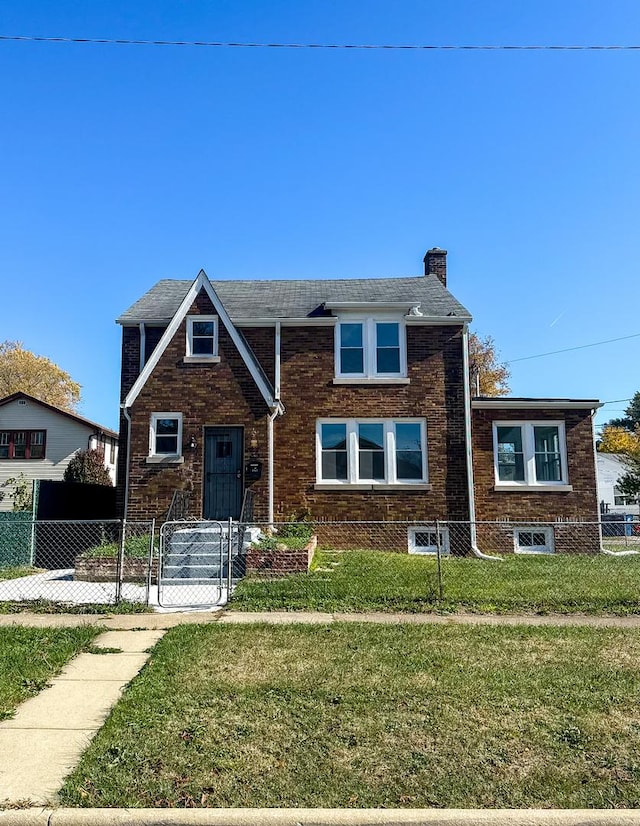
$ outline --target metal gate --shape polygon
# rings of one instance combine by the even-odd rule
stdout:
[[[194,521],[186,520],[166,522],[161,526],[158,574],[158,605],[167,608],[203,608],[224,605],[228,600],[238,575],[237,561],[241,548],[241,532],[238,524],[230,519],[226,522],[218,521]]]

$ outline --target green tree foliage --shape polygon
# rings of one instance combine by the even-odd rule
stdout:
[[[104,466],[104,455],[101,450],[91,449],[86,449],[76,452],[68,464],[64,474],[64,481],[71,482],[96,484],[112,486],[112,481],[108,471]]]
[[[72,380],[70,375],[44,356],[40,356],[24,349],[21,343],[16,341],[5,341],[0,343],[0,398],[19,392],[24,392],[49,404],[71,412],[76,410],[80,400],[80,385]]]
[[[616,453],[622,456],[626,469],[625,474],[618,480],[617,487],[625,496],[640,497],[640,391],[636,391],[625,411],[625,417],[610,420],[605,426],[598,444],[598,451]]]
[[[14,502],[12,508],[14,512],[19,512],[32,511],[33,507],[33,481],[26,479],[22,472],[18,477],[11,477],[6,479],[0,487],[10,491],[7,495],[4,490],[0,492],[0,500],[1,502],[8,494]]]
[[[469,337],[469,365],[471,388],[471,393],[475,395],[478,389],[481,396],[495,397],[509,394],[509,384],[510,372],[506,364],[498,361],[498,355],[494,341],[491,336],[481,337],[475,333],[471,333]]]

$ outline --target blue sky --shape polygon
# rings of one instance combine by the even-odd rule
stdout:
[[[477,332],[492,335],[505,361],[640,332],[637,305],[640,252],[640,52],[439,52],[222,49],[1,42],[0,51],[1,126],[0,131],[0,270],[3,304],[0,340],[16,339],[65,368],[83,387],[82,414],[107,426],[117,425],[120,331],[113,320],[160,278],[192,278],[202,266],[212,278],[303,278],[419,275],[427,247],[448,248],[449,288],[473,312]],[[3,2],[0,34],[119,38],[283,42],[502,44],[640,44],[640,5],[634,0],[495,1],[274,0],[90,2]],[[512,364],[513,395],[627,399],[640,387],[640,338]],[[606,406],[598,421],[618,415],[623,403]]]

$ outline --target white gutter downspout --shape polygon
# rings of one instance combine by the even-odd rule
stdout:
[[[274,521],[274,422],[277,416],[284,413],[284,407],[280,401],[280,356],[281,334],[281,322],[277,321],[275,327],[275,347],[274,370],[274,399],[276,405],[268,417],[267,425],[268,447],[268,522],[271,527]]]
[[[602,519],[600,518],[598,523],[599,539],[599,552],[605,555],[617,557],[624,556],[637,555],[639,552],[635,550],[613,551],[604,548],[602,537]],[[595,433],[595,409],[592,412],[592,437],[594,457],[594,471],[596,475],[596,491],[597,489],[597,457]]]
[[[467,472],[471,549],[473,553],[477,558],[490,561],[504,561],[499,557],[484,554],[478,547],[476,523],[472,441],[471,420],[471,403],[469,382],[468,327],[466,322],[463,327],[462,341],[463,355],[464,414],[465,426],[465,445]]]
[[[124,508],[123,517],[126,521],[128,510],[129,482],[130,455],[131,437],[131,417],[126,406],[122,403],[121,409],[128,424],[127,431],[126,463],[125,470],[125,479]]]

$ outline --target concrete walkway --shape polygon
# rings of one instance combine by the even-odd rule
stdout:
[[[110,630],[164,630],[185,624],[219,623],[224,625],[260,623],[275,624],[326,624],[337,622],[395,624],[494,625],[567,626],[640,629],[640,615],[622,616],[604,616],[569,614],[527,615],[485,614],[375,613],[341,613],[290,611],[272,612],[241,612],[216,609],[212,611],[193,611],[162,614],[154,613],[130,614],[34,614],[26,612],[13,614],[0,614],[0,626],[19,625],[33,627],[72,627],[91,625]]]
[[[124,688],[138,673],[149,657],[149,651],[164,634],[164,630],[123,630],[103,633],[93,642],[97,648],[118,649],[119,653],[83,653],[74,658],[43,692],[20,705],[14,717],[0,723],[0,801],[28,801],[32,804],[43,805],[51,802],[67,774],[75,767],[84,751],[121,695]],[[48,625],[57,625],[53,616],[39,618],[48,620]]]

